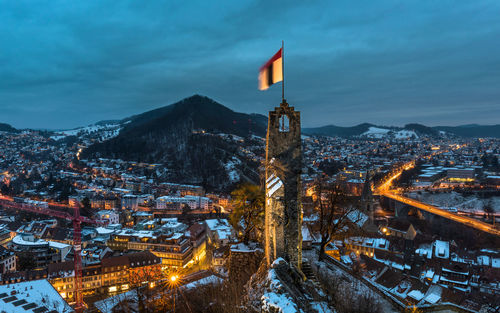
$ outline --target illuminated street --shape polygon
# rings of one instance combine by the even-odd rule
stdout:
[[[415,207],[420,209],[463,224],[477,229],[500,237],[500,231],[492,225],[477,220],[473,218],[461,216],[448,211],[413,199],[397,194],[390,189],[394,180],[400,176],[404,170],[408,170],[414,166],[414,162],[410,162],[401,167],[401,168],[398,172],[391,176],[375,190],[378,194],[395,200]]]

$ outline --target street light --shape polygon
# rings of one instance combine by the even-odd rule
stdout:
[[[170,281],[172,285],[176,284],[178,277],[179,276],[174,274],[170,276]]]
[[[171,274],[168,279],[170,287],[172,288],[174,292],[173,299],[173,312],[175,313],[176,311],[176,301],[175,303],[176,298],[177,286],[179,283],[179,275],[177,274]]]

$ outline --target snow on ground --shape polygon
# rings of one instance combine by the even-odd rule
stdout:
[[[369,127],[369,129],[360,136],[364,136],[372,138],[382,138],[386,135],[387,135],[390,130],[376,127]]]
[[[394,135],[396,139],[401,139],[412,138],[418,138],[418,136],[414,131],[408,130],[402,130],[395,132]]]
[[[90,134],[97,133],[102,137],[102,140],[110,139],[117,136],[122,128],[117,124],[107,124],[103,125],[91,125],[84,127],[77,128],[69,130],[65,130],[56,132],[51,138],[55,140],[59,140],[64,138],[68,136],[77,136],[86,135]]]
[[[411,130],[407,130],[403,129],[398,131],[394,131],[394,130],[377,127],[372,126],[365,132],[360,135],[362,136],[380,139],[388,136],[397,139],[418,138],[418,136],[416,132]]]
[[[484,213],[484,206],[490,203],[490,200],[493,208],[496,212],[500,212],[500,197],[492,197],[485,199],[481,199],[475,196],[464,197],[459,193],[453,191],[449,193],[439,193],[433,194],[426,192],[421,192],[421,195],[415,192],[409,193],[410,197],[420,201],[438,206],[444,208],[457,208],[458,210],[465,211],[480,213]]]
[[[269,287],[265,293],[261,296],[262,304],[262,311],[268,311],[280,313],[295,313],[300,312],[296,305],[293,301],[287,294],[283,292],[283,287],[277,275],[276,271],[273,267],[277,266],[280,262],[286,262],[281,258],[277,258],[273,263],[270,268],[268,272],[267,279],[269,282]]]
[[[91,126],[82,127],[70,130],[66,130],[59,132],[63,135],[68,136],[75,136],[79,134],[81,132],[85,133],[89,133],[97,131],[102,129],[106,129],[110,127],[112,125],[89,125]]]
[[[61,135],[53,135],[55,136],[51,136],[50,138],[56,141],[57,141],[66,137],[67,136]]]
[[[348,274],[336,266],[326,262],[318,262],[317,251],[314,249],[303,252],[303,257],[309,260],[314,267],[316,268],[318,272],[317,276],[325,275],[333,281],[341,281],[337,289],[347,294],[364,295],[371,296],[378,301],[378,302],[382,307],[382,312],[391,313],[399,312],[390,302],[377,293],[373,291],[362,281]]]
[[[180,288],[187,289],[192,289],[207,285],[215,285],[220,284],[224,281],[220,277],[213,275],[209,276],[201,279],[190,283],[183,286]]]
[[[324,302],[320,302],[314,301],[315,302],[311,302],[311,308],[316,311],[322,313],[334,313],[337,311],[332,311]]]
[[[258,140],[265,141],[265,138],[264,138],[253,134],[249,137],[254,140]]]
[[[240,180],[240,176],[236,168],[237,165],[241,164],[241,160],[233,156],[231,160],[227,162],[224,166],[231,182],[232,183],[238,182]]]
[[[228,141],[239,142],[243,142],[244,140],[244,138],[236,135],[230,134],[220,133],[216,134],[216,135],[223,139]]]
[[[115,307],[119,305],[121,302],[125,301],[129,302],[129,307],[132,312],[132,309],[137,309],[137,301],[138,299],[136,290],[133,290],[113,296],[97,302],[93,305],[101,312],[106,313],[110,313],[115,312]]]

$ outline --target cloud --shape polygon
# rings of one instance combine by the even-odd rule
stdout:
[[[104,119],[120,118],[168,104],[195,93],[205,94],[238,111],[264,113],[279,103],[281,89],[275,86],[263,93],[256,89],[257,68],[279,48],[282,38],[286,44],[286,98],[302,112],[304,126],[316,126],[326,124],[349,125],[365,122],[400,125],[411,121],[431,124],[495,123],[500,91],[500,46],[496,43],[500,33],[500,4],[496,1],[334,1],[236,1],[232,2],[118,1],[88,1],[78,2],[55,1],[7,1],[0,4],[0,111],[0,121],[19,127],[70,128]]]

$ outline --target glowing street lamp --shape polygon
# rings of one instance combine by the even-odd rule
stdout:
[[[178,279],[178,275],[174,275],[176,274],[170,276],[170,281],[172,284],[176,284]]]
[[[170,286],[173,290],[174,291],[173,300],[173,312],[175,313],[176,311],[176,302],[175,302],[177,294],[177,286],[180,282],[180,278],[179,275],[175,274],[171,274],[168,278],[168,282]]]

